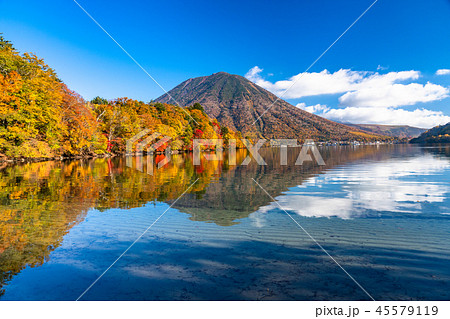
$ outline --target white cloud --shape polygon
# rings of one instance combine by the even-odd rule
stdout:
[[[288,79],[275,82],[268,81],[261,76],[263,69],[255,66],[245,75],[248,79],[277,95],[289,99],[294,99],[309,96],[340,94],[339,103],[342,108],[338,109],[331,109],[326,106],[318,104],[313,106],[307,106],[302,102],[296,106],[309,112],[319,114],[334,120],[355,123],[367,123],[392,124],[418,126],[426,128],[449,122],[450,118],[442,113],[425,109],[417,109],[413,111],[398,109],[400,107],[441,100],[449,97],[450,89],[437,84],[430,83],[422,84],[412,82],[419,79],[421,75],[419,71],[412,70],[408,71],[391,72],[383,74],[377,72],[355,71],[344,69],[331,73],[327,70],[309,73],[300,73]]]
[[[449,75],[450,73],[450,69],[440,69],[436,71],[436,75]]]
[[[449,90],[439,85],[428,83],[424,85],[416,83],[406,84],[408,85],[396,84],[385,79],[381,79],[380,83],[375,83],[379,80],[372,79],[367,81],[372,83],[364,83],[359,90],[348,92],[339,98],[339,104],[352,107],[379,107],[383,108],[388,107],[393,107],[409,105],[413,105],[422,102],[428,102],[440,100],[448,97]]]
[[[299,103],[295,106],[297,107],[311,113],[322,113],[328,111],[329,109],[326,105],[318,104],[310,106],[308,106],[304,103]]]
[[[283,98],[292,99],[310,96],[345,93],[340,99],[341,105],[350,106],[361,106],[394,107],[405,105],[413,105],[420,102],[429,102],[443,99],[449,96],[449,89],[436,84],[428,83],[424,85],[416,83],[402,84],[398,82],[417,80],[420,76],[420,72],[413,70],[409,71],[391,72],[384,74],[365,71],[353,71],[345,68],[330,74],[329,70],[324,70],[318,73],[301,73],[292,77],[287,80],[283,80],[273,83],[264,79],[261,75],[262,69],[256,66],[247,72],[246,77],[253,82],[279,96],[283,94]]]
[[[256,79],[263,70],[257,66],[255,66],[249,70],[246,74],[245,77],[251,80],[252,79]]]
[[[345,107],[347,108],[331,109],[321,114],[320,115],[331,120],[349,123],[379,124],[396,125],[407,125],[424,128],[430,128],[438,125],[442,125],[450,122],[450,116],[446,116],[442,112],[423,109],[417,109],[410,111],[402,109],[388,108],[358,107]]]
[[[354,85],[364,77],[364,72],[359,72],[342,69],[334,73],[331,73],[326,70],[319,73],[301,73],[292,77],[288,80],[284,80],[273,83],[262,78],[261,75],[262,69],[257,66],[255,66],[247,72],[245,76],[246,78],[264,88],[279,96],[286,90],[289,89],[285,95],[282,96],[285,98],[297,98],[317,95],[342,93],[351,90]]]

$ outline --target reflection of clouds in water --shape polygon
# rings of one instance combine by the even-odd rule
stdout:
[[[419,213],[422,208],[421,202],[440,203],[446,199],[446,195],[450,190],[448,183],[436,182],[431,181],[429,176],[439,174],[450,168],[450,164],[448,160],[434,157],[430,155],[426,155],[408,159],[394,159],[382,162],[373,162],[348,166],[331,170],[322,175],[311,178],[301,185],[292,189],[284,195],[278,196],[276,199],[284,209],[294,212],[302,216],[311,217],[336,217],[347,219],[363,215],[369,211],[380,212],[384,211],[410,213]],[[278,206],[274,202],[254,213],[259,215],[258,219],[263,219],[260,215]]]
[[[262,210],[266,207],[261,207],[261,209],[249,215],[249,217],[253,226],[259,228],[261,228],[265,226],[266,225],[266,221],[265,210]]]
[[[289,193],[289,195],[280,196],[275,198],[286,211],[294,211],[299,214],[306,217],[330,217],[337,216],[346,219],[350,218],[352,213],[352,201],[347,198],[334,198],[315,196],[308,196],[298,195],[298,193]],[[272,203],[269,205],[261,208],[259,211],[266,212],[274,208],[279,208],[277,204]]]

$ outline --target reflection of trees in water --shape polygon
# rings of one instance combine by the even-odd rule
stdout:
[[[48,259],[51,252],[61,244],[63,237],[75,225],[84,219],[87,211],[92,208],[104,211],[110,208],[120,208],[127,209],[141,206],[148,202],[169,200],[178,197],[198,176],[199,180],[190,190],[194,193],[201,192],[209,182],[215,171],[215,167],[205,167],[201,173],[196,172],[189,158],[186,165],[177,160],[153,176],[125,167],[124,158],[112,159],[101,159],[86,161],[56,162],[42,162],[4,167],[0,173],[0,287],[28,265],[32,267],[41,265]],[[0,289],[0,295],[5,292]]]
[[[392,146],[378,147],[339,148],[325,148],[320,150],[327,165],[322,167],[309,163],[302,166],[293,166],[300,149],[290,149],[288,153],[288,166],[279,166],[279,149],[262,149],[261,153],[268,165],[259,167],[253,160],[249,166],[230,166],[226,155],[223,161],[207,161],[203,159],[200,166],[193,166],[192,155],[173,155],[170,163],[161,169],[154,168],[154,176],[126,167],[124,158],[32,163],[3,167],[0,172],[0,287],[27,266],[33,267],[41,265],[48,259],[51,252],[61,244],[64,236],[75,225],[83,220],[88,210],[94,208],[100,211],[116,208],[128,209],[141,206],[152,201],[165,201],[169,203],[177,198],[198,178],[197,182],[183,198],[175,205],[180,211],[191,214],[191,219],[201,221],[213,222],[219,225],[231,225],[259,208],[268,204],[270,200],[251,179],[257,180],[272,196],[277,196],[291,186],[299,185],[306,179],[334,166],[365,158],[371,158],[379,160],[389,157]],[[243,150],[239,150],[236,155],[236,161],[239,165],[248,154]]]

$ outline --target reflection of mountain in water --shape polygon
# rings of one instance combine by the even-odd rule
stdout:
[[[253,182],[252,177],[273,197],[279,196],[290,188],[301,184],[338,166],[361,160],[377,163],[385,161],[393,156],[400,156],[406,153],[412,148],[406,145],[395,146],[391,145],[380,146],[323,148],[319,149],[327,166],[319,166],[307,161],[301,167],[294,164],[301,149],[295,148],[288,151],[288,165],[284,166],[280,165],[280,155],[278,149],[262,149],[261,153],[268,166],[258,166],[253,160],[249,166],[237,166],[234,170],[223,171],[219,181],[209,185],[200,198],[196,198],[191,194],[186,195],[177,202],[174,207],[191,215],[191,220],[213,222],[219,225],[226,226],[238,223],[239,219],[247,217],[261,207],[268,206],[272,200]],[[328,201],[326,205],[330,205],[333,210],[343,210],[342,204],[338,198],[335,202]],[[296,207],[306,204],[306,202],[297,202]],[[242,162],[244,155],[241,160],[236,162]]]
[[[377,162],[411,152],[411,146],[387,146],[322,148],[321,153],[327,165],[322,167],[308,163],[302,166],[293,166],[300,149],[288,149],[288,166],[279,166],[279,149],[261,149],[267,166],[257,166],[253,160],[249,166],[229,166],[227,158],[219,163],[203,160],[200,166],[193,166],[191,155],[173,155],[170,163],[161,169],[154,169],[154,176],[126,167],[124,158],[58,162],[45,162],[8,166],[0,169],[0,287],[27,266],[39,266],[47,260],[54,249],[61,245],[64,235],[68,233],[72,227],[83,220],[87,212],[93,208],[106,213],[109,208],[129,209],[142,206],[149,202],[156,201],[172,203],[178,197],[198,178],[197,183],[174,206],[182,212],[190,214],[192,220],[211,222],[225,226],[234,224],[261,208],[270,205],[270,198],[252,181],[253,177],[274,197],[281,195],[291,187],[303,184],[326,171],[341,165],[361,160]],[[237,153],[237,163],[241,163],[248,154],[242,150]],[[449,154],[444,150],[440,150],[435,156]]]

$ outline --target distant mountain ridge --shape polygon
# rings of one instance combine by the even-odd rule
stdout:
[[[437,126],[425,132],[418,137],[411,140],[410,143],[428,144],[441,143],[450,143],[450,122],[445,125]]]
[[[406,125],[390,125],[368,124],[346,124],[346,125],[357,128],[361,130],[366,131],[372,133],[404,139],[408,139],[412,138],[417,137],[421,134],[426,131],[426,129],[408,126]]]
[[[311,138],[317,141],[339,140],[344,141],[357,140],[361,141],[372,140],[385,140],[389,138],[360,130],[343,124],[337,123],[302,110],[276,97],[275,95],[253,83],[242,76],[220,72],[211,75],[188,79],[154,101],[164,103],[176,103],[169,97],[171,96],[182,106],[188,106],[199,102],[204,108],[207,114],[232,129],[241,131],[244,137],[263,138],[296,138],[302,140]]]

